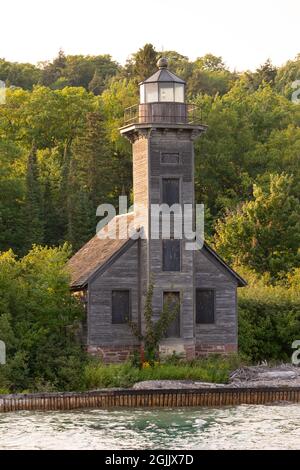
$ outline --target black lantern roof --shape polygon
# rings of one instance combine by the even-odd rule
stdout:
[[[141,84],[139,85],[148,83],[165,82],[171,82],[176,83],[185,84],[185,81],[167,69],[168,65],[168,62],[166,58],[160,58],[157,63],[159,70],[147,79],[140,83]]]

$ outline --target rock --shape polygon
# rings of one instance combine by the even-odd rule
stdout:
[[[140,390],[146,390],[169,389],[173,389],[177,390],[184,389],[192,389],[224,387],[224,385],[222,384],[209,383],[205,382],[185,380],[151,380],[139,382],[133,385],[133,389]]]
[[[287,380],[294,379],[298,376],[297,375],[294,371],[281,371],[277,370],[273,371],[259,372],[257,376],[257,380]]]

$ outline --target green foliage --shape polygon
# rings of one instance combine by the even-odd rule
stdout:
[[[217,356],[196,360],[198,361],[188,362],[183,361],[176,364],[164,363],[158,364],[152,367],[140,368],[132,366],[130,363],[114,365],[107,365],[95,360],[86,365],[84,372],[84,380],[85,388],[89,390],[91,389],[113,387],[130,387],[136,382],[148,380],[195,380],[218,383],[225,383],[228,381],[230,372],[236,368],[241,362],[239,358],[235,357],[222,358]]]
[[[158,54],[154,48],[152,44],[145,44],[145,46],[137,51],[132,57],[126,64],[125,69],[125,74],[131,78],[137,83],[142,81],[149,77],[157,70],[156,63],[158,58]]]
[[[295,91],[292,87],[293,81],[299,80],[300,74],[300,54],[298,54],[294,60],[289,60],[288,62],[278,69],[277,75],[275,81],[275,87],[278,92],[291,99],[292,92]]]
[[[67,56],[62,50],[53,61],[41,64],[37,67],[0,61],[0,79],[23,88],[7,88],[6,105],[0,105],[0,249],[5,250],[11,247],[21,255],[35,242],[54,245],[70,239],[76,249],[92,235],[96,224],[95,205],[104,201],[116,204],[120,193],[131,194],[132,184],[130,143],[120,136],[118,128],[123,125],[124,109],[139,102],[137,82],[155,71],[158,54],[150,43],[132,55],[125,67],[121,67],[108,56]],[[270,173],[286,173],[294,176],[293,189],[295,195],[299,194],[299,135],[300,107],[290,102],[291,82],[298,78],[299,58],[289,62],[277,71],[268,61],[253,73],[238,75],[228,70],[221,57],[208,54],[193,61],[175,51],[164,51],[172,70],[187,81],[188,99],[199,105],[202,111],[199,116],[208,126],[208,131],[196,143],[196,168],[195,173],[196,201],[205,203],[209,217],[207,232],[212,236],[215,222],[229,209],[234,211],[238,205],[251,198],[253,184],[265,180]],[[35,175],[34,187],[40,192],[40,204],[35,204],[36,222],[30,231],[27,223],[28,195],[28,160],[33,144],[36,150]],[[18,77],[19,82],[13,83],[12,76]]]
[[[230,263],[234,260],[242,264],[248,265],[260,273],[268,272],[275,278],[279,278],[283,273],[287,273],[291,268],[299,266],[300,260],[299,248],[300,244],[300,200],[292,194],[292,178],[284,174],[270,176],[268,185],[254,185],[253,192],[254,200],[245,203],[233,213],[229,213],[223,221],[219,221],[216,228],[216,248]]]
[[[6,83],[6,86],[11,86],[20,87],[29,90],[33,88],[33,85],[39,82],[41,75],[40,69],[35,66],[31,64],[25,63],[17,63],[9,62],[4,59],[0,59],[0,79]]]
[[[279,285],[273,286],[263,283],[258,283],[242,290],[239,294],[239,344],[240,352],[246,355],[253,361],[273,360],[289,362],[293,351],[291,347],[293,342],[299,338],[300,330],[300,301],[299,290],[295,291]]]
[[[143,343],[145,360],[153,366],[156,359],[158,359],[159,344],[165,335],[169,326],[175,319],[179,313],[180,305],[173,305],[169,302],[165,303],[158,319],[154,319],[152,302],[153,298],[154,284],[150,282],[146,295],[144,311],[145,330],[143,334],[140,332],[137,324],[131,322],[130,325],[135,336]]]
[[[8,388],[12,391],[37,390],[41,384],[51,386],[59,390],[79,389],[81,385],[81,374],[85,358],[76,339],[77,329],[82,316],[82,307],[69,291],[69,277],[65,269],[65,264],[70,252],[66,245],[61,248],[43,248],[36,246],[24,257],[19,260],[13,255],[12,251],[2,253],[0,257],[0,338],[6,343],[7,351],[7,364],[1,367],[0,388]]]
[[[130,143],[120,136],[118,128],[123,125],[123,110],[139,102],[137,82],[149,76],[156,70],[157,52],[151,44],[145,44],[122,68],[108,55],[93,56],[67,55],[61,50],[54,60],[37,66],[0,60],[0,80],[7,82],[6,103],[0,106],[0,250],[7,252],[1,256],[0,327],[8,341],[11,358],[5,378],[0,378],[0,387],[7,388],[11,377],[15,377],[17,387],[51,389],[53,377],[50,365],[46,376],[40,373],[33,346],[44,348],[41,321],[38,304],[56,319],[57,309],[47,296],[35,296],[37,285],[44,292],[39,277],[35,286],[27,278],[25,261],[15,259],[9,248],[19,255],[26,254],[34,242],[54,247],[69,239],[76,250],[95,232],[95,209],[101,202],[111,202],[116,205],[120,193],[129,195],[132,191],[131,152]],[[168,58],[171,70],[186,80],[188,99],[201,107],[197,117],[208,125],[208,130],[195,144],[195,176],[196,202],[205,204],[207,235],[212,239],[216,230],[216,247],[229,262],[246,264],[254,269],[250,277],[260,274],[261,278],[254,280],[259,287],[280,282],[290,292],[299,292],[299,275],[300,107],[291,102],[292,83],[300,77],[300,56],[276,69],[269,60],[255,71],[238,74],[228,70],[222,58],[209,53],[193,61],[175,51],[170,50],[163,53]],[[270,319],[261,295],[261,334],[270,327],[275,342],[279,324],[288,308],[288,301],[283,297],[282,306],[278,300],[278,312]],[[249,297],[250,307],[244,305],[241,320],[251,332],[255,316],[260,317],[260,304]],[[76,371],[77,352],[72,359],[59,362],[52,367],[62,370],[63,366]],[[24,343],[17,355],[16,344],[20,345],[22,328],[26,331]],[[288,354],[286,345],[272,355]],[[59,380],[67,386],[63,371]],[[251,336],[244,333],[244,341],[251,341]],[[36,386],[31,380],[36,369]],[[286,339],[280,337],[281,346]],[[278,299],[283,291],[278,290]]]

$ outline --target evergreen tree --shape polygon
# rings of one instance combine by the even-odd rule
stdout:
[[[59,222],[60,218],[60,214],[58,212],[58,208],[53,199],[53,193],[50,180],[48,177],[45,183],[44,196],[44,212],[45,226],[44,241],[45,245],[49,246],[53,246],[58,244],[63,238],[63,234],[59,232],[60,227]]]
[[[69,199],[68,224],[68,230],[67,239],[71,244],[74,252],[81,248],[96,232],[96,221],[95,212],[91,201],[89,195],[86,190],[82,189],[71,195]]]
[[[37,157],[37,151],[35,145],[33,145],[28,157],[27,165],[26,182],[25,202],[24,209],[24,246],[23,251],[25,252],[30,249],[33,244],[42,244],[44,240],[44,231],[43,208],[43,201],[39,178],[39,173]]]
[[[157,69],[156,63],[158,58],[158,53],[154,48],[152,44],[147,43],[144,47],[139,49],[126,64],[127,76],[133,79],[138,83],[144,80],[154,73]]]
[[[93,77],[88,86],[88,90],[90,91],[95,95],[99,95],[104,91],[105,87],[105,82],[96,69]]]

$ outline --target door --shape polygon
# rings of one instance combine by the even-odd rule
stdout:
[[[169,338],[179,338],[180,336],[180,293],[178,292],[164,292],[164,297],[163,301],[165,306],[166,304],[172,309],[177,309],[178,311],[176,318],[173,321],[169,326],[166,333],[166,337]]]

